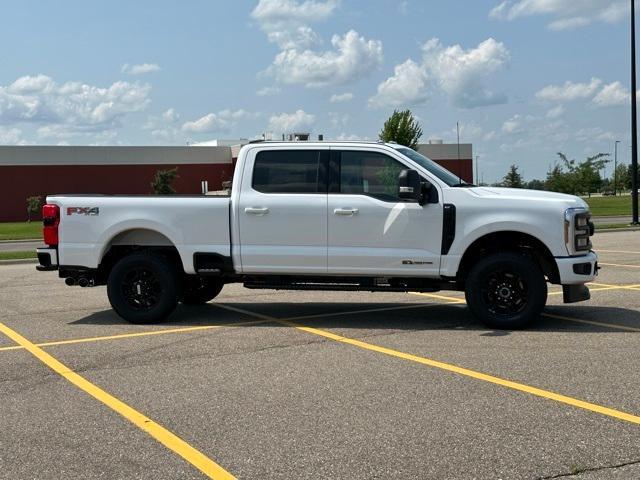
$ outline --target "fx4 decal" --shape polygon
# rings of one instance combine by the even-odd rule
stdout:
[[[99,215],[99,207],[67,207],[67,215],[81,215],[94,216]]]

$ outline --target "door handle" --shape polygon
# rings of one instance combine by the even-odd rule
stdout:
[[[335,209],[334,210],[334,214],[337,215],[348,216],[352,216],[358,213],[359,210],[356,208],[337,208]]]
[[[265,207],[246,207],[244,211],[248,214],[257,215],[261,216],[269,213],[269,208]]]

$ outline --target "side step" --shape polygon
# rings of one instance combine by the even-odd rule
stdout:
[[[358,291],[381,292],[435,292],[440,291],[440,288],[433,286],[417,286],[401,285],[397,286],[385,285],[372,285],[337,283],[278,283],[256,282],[245,282],[244,287],[250,289],[298,290],[335,291]]]

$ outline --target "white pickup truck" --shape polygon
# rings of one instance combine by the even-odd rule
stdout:
[[[251,289],[331,290],[406,292],[464,291],[469,308],[477,318],[492,328],[520,328],[538,316],[546,304],[548,282],[562,285],[565,304],[590,299],[586,283],[593,280],[599,267],[590,239],[594,229],[586,203],[578,197],[548,192],[472,186],[417,152],[401,145],[370,142],[255,142],[241,148],[229,196],[159,196],[49,195],[43,210],[45,248],[38,248],[39,270],[57,270],[68,285],[90,286],[105,285],[112,308],[124,319],[138,323],[157,322],[169,316],[179,302],[198,305],[214,298],[226,283],[240,282]]]

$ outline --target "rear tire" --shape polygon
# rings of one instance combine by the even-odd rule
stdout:
[[[516,253],[497,253],[489,256],[479,261],[471,270],[467,279],[465,293],[468,306],[474,315],[488,327],[496,329],[520,329],[539,317],[546,303],[547,295],[547,284],[543,273],[537,263],[530,258]]]
[[[206,303],[215,298],[221,291],[224,285],[221,279],[209,277],[199,277],[189,278],[183,283],[183,292],[182,303],[188,305],[201,305]]]
[[[179,286],[176,281],[179,276],[170,262],[162,257],[147,253],[135,253],[127,256],[118,261],[110,272],[107,282],[107,294],[112,307],[120,317],[132,323],[147,324],[165,320],[173,311],[176,307],[179,294]]]

